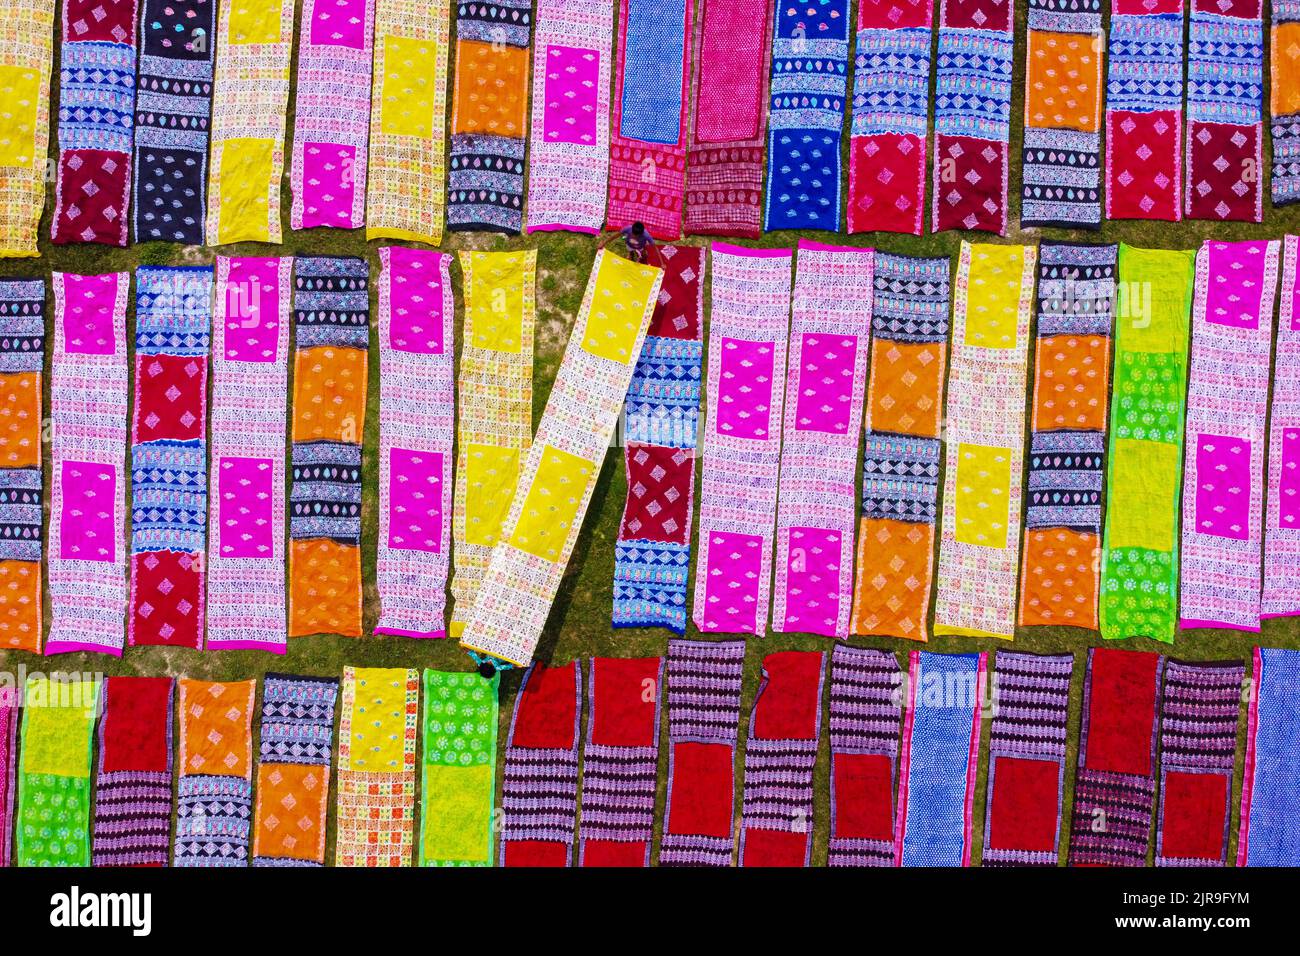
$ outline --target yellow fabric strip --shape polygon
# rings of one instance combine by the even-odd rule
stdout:
[[[47,157],[49,140],[51,68],[52,70],[55,0],[0,0],[0,257],[37,257],[37,231],[44,204]]]

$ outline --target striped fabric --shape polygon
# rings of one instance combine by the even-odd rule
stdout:
[[[1268,489],[1265,516],[1262,589],[1260,608],[1262,618],[1300,615],[1300,268],[1300,237],[1288,235],[1283,240],[1282,273],[1269,425]]]
[[[0,123],[0,138],[5,144],[0,150],[0,258],[38,256],[37,233],[44,205],[50,120],[50,80],[53,62],[55,0],[3,0],[0,4],[0,79],[0,91],[7,103],[22,104],[23,109],[11,109]]]
[[[1300,866],[1300,651],[1255,647],[1253,658],[1253,693],[1250,699],[1245,762],[1239,822],[1237,866]]]
[[[1295,0],[1273,0],[1271,7],[1271,35],[1269,47],[1272,167],[1271,172],[1271,199],[1275,207],[1300,202],[1300,3]]]
[[[173,844],[173,865],[179,867],[243,867],[248,865],[251,820],[253,812],[251,727],[256,690],[256,680],[231,683],[206,682],[180,678],[177,711],[179,725],[177,807]]]

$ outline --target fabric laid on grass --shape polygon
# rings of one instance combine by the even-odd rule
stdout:
[[[1261,618],[1300,615],[1300,280],[1300,237],[1289,235],[1283,239],[1282,274],[1269,426],[1268,490],[1265,517],[1262,592],[1260,602]]]
[[[1181,628],[1218,627],[1258,632],[1260,628],[1265,448],[1274,316],[1280,246],[1278,240],[1226,243],[1206,239],[1197,257],[1182,503],[1180,615]]]
[[[835,232],[840,230],[841,172],[841,142],[846,100],[849,45],[849,0],[827,0],[815,6],[777,5],[772,52],[764,230],[819,229]]]
[[[527,232],[564,230],[597,234],[604,221],[608,185],[611,54],[614,26],[612,5],[604,0],[538,0],[536,30],[536,55],[533,66],[533,95],[528,152]]]
[[[685,190],[687,130],[692,52],[691,47],[694,0],[619,0],[615,95],[612,103],[607,228],[617,230],[641,220],[654,238],[668,242],[680,238]]]
[[[14,812],[17,778],[18,717],[21,709],[18,703],[18,688],[11,686],[0,688],[0,869],[11,866],[14,828]]]
[[[44,205],[50,118],[50,83],[53,61],[55,0],[3,0],[0,4],[0,34],[7,38],[0,53],[0,93],[9,108],[0,118],[0,258],[38,256],[37,231]]]
[[[1164,658],[1157,654],[1092,647],[1088,653],[1088,671],[1085,685],[1078,762],[1074,786],[1069,865],[1144,866],[1151,837],[1155,784],[1155,749]]]
[[[850,247],[831,247],[800,239],[793,293],[775,542],[772,629],[778,632],[803,632],[843,638],[849,635],[854,559],[855,485],[871,335],[875,250]]]
[[[454,572],[450,586],[453,603],[449,636],[461,637],[514,496],[522,463],[532,440],[532,377],[536,315],[536,249],[516,252],[460,252],[464,297],[464,331],[457,383],[457,459],[453,518]]]
[[[1044,655],[998,651],[995,663],[996,706],[990,733],[988,778],[981,866],[1057,866],[1059,858],[1069,722],[1069,695],[1074,666],[1074,654]]]
[[[578,860],[580,866],[649,866],[654,824],[658,770],[661,703],[665,664],[664,658],[596,658],[591,658],[587,689],[589,703],[583,754],[583,775]]]
[[[264,678],[252,865],[282,867],[323,866],[325,856],[334,714],[339,684],[338,679],[274,674],[267,674]]]
[[[894,851],[894,866],[969,866],[971,862],[973,806],[987,665],[987,653],[956,655],[911,651],[907,678]]]
[[[711,322],[708,348],[707,407],[698,542],[699,550],[692,617],[701,632],[765,634],[767,627],[780,456],[793,257],[788,249],[751,250],[715,242],[712,246]]]
[[[851,633],[926,640],[932,572],[940,455],[940,427],[948,356],[950,287],[948,258],[915,258],[879,253],[875,257],[875,285],[873,305],[873,343],[866,407],[863,464],[862,516],[858,527],[857,565]]]
[[[1231,794],[1245,666],[1239,661],[1196,663],[1171,660],[1166,664],[1161,705],[1159,806],[1156,821],[1156,866],[1226,866],[1231,819]]]
[[[42,579],[43,540],[42,395],[45,334],[45,280],[0,280],[0,649],[40,652],[43,634]]]
[[[946,412],[946,471],[934,632],[938,635],[1014,638],[1019,554],[1029,328],[1034,295],[1037,249],[1031,246],[972,245],[962,242],[954,308],[953,355]]]
[[[1191,0],[1186,89],[1187,143],[1185,210],[1186,218],[1219,221],[1262,222],[1263,203],[1263,79],[1264,37],[1261,0]],[[1279,51],[1280,59],[1289,55]]]
[[[654,247],[655,260],[665,273],[642,351],[629,388],[626,405],[624,458],[628,491],[615,550],[612,623],[616,627],[664,626],[679,634],[685,632],[703,345],[701,336],[706,251],[700,247],[663,245]]]
[[[694,46],[697,52],[692,90],[693,108],[690,143],[687,153],[687,185],[684,229],[686,233],[756,238],[760,234],[765,138],[769,105],[769,65],[771,58],[773,4],[768,0],[701,0],[694,28]]]
[[[362,633],[361,530],[361,480],[368,373],[369,321],[368,262],[356,257],[318,258],[299,257],[295,262],[293,299],[295,335],[289,578],[289,637],[326,633],[357,637]]]
[[[811,863],[814,810],[814,775],[821,730],[821,704],[826,655],[819,652],[790,651],[770,654],[764,658],[761,681],[750,720],[745,757],[739,861],[741,866],[801,867]]]
[[[380,248],[381,273],[379,286],[380,408],[380,521],[376,567],[380,612],[375,632],[416,637],[445,637],[444,610],[450,548],[450,515],[452,500],[452,448],[454,433],[454,313],[449,254],[399,247]]]
[[[365,187],[368,180],[368,140],[370,124],[374,0],[305,0],[301,15],[295,77],[295,124],[292,141],[291,174],[291,229],[319,227],[358,229],[365,223]]]
[[[295,5],[293,0],[258,0],[245,4],[219,4],[216,44],[216,75],[213,96],[206,229],[206,243],[211,246],[244,241],[281,242],[281,198]]]
[[[502,866],[565,867],[571,864],[577,821],[578,792],[579,726],[582,705],[579,666],[576,661],[563,666],[532,665],[525,674],[516,698],[503,764],[501,845],[498,857]]]
[[[462,647],[522,666],[530,662],[557,593],[621,413],[661,284],[662,269],[631,262],[601,249],[597,254],[584,298],[537,431],[521,469],[517,488],[460,640]]]
[[[136,97],[137,0],[103,6],[88,0],[62,3],[57,176],[54,208],[49,235],[54,244],[93,243],[127,246]]]
[[[1097,630],[1098,616],[1101,505],[1108,404],[1111,342],[1118,247],[1043,243],[1039,249],[1034,375],[1028,485],[1018,617],[1020,626],[1065,624]]]
[[[103,711],[98,730],[99,749],[95,790],[93,840],[93,863],[94,867],[160,867],[168,865],[173,797],[172,736],[175,682],[171,677],[117,677],[106,677],[103,688]]]
[[[1146,636],[1172,643],[1177,617],[1178,553],[1177,528],[1182,462],[1189,326],[1195,267],[1195,252],[1136,249],[1121,243],[1118,260],[1118,286],[1106,492],[1105,528],[1102,551],[1100,617],[1102,635],[1107,639]]]
[[[178,756],[177,815],[173,840],[173,865],[179,867],[239,867],[248,866],[252,810],[252,750],[251,727],[256,689],[256,679],[232,683],[207,682],[180,678],[177,709],[180,729]]]
[[[14,818],[15,847],[13,864],[18,867],[89,867],[91,863],[91,783],[92,741],[100,690],[99,681],[67,681],[29,676],[24,686],[16,814]]]
[[[500,675],[487,680],[475,672],[445,672],[424,670],[424,693],[419,862],[421,866],[492,866],[494,854],[495,815],[494,810]]]
[[[1239,821],[1236,866],[1294,866],[1300,863],[1300,651],[1255,647],[1253,655],[1253,692],[1249,703],[1246,752]]]
[[[343,673],[340,723],[334,864],[345,867],[406,867],[412,864],[416,791],[416,753],[419,712],[420,677],[418,670],[399,668],[358,668],[346,666]]]
[[[97,651],[120,657],[124,643],[127,600],[124,544],[127,426],[127,351],[125,321],[130,273],[84,276],[55,272],[52,277],[55,310],[51,384],[51,499],[47,569],[51,616],[46,652]]]
[[[739,735],[740,703],[745,645],[744,641],[691,641],[673,638],[669,643],[667,667],[669,740],[668,792],[658,861],[660,865],[731,866],[734,846],[735,758]]]
[[[1269,57],[1270,63],[1270,99],[1272,160],[1271,173],[1271,200],[1275,207],[1300,202],[1300,3],[1295,0],[1274,0],[1271,6]]]

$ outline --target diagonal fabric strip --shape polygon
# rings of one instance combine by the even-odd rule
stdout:
[[[827,246],[800,239],[794,287],[777,512],[772,627],[775,632],[801,632],[843,638],[849,635],[854,556],[855,482],[871,334],[874,275],[874,250]]]
[[[591,658],[587,688],[589,704],[583,754],[583,778],[581,800],[581,830],[579,834],[579,865],[595,867],[642,867],[649,866],[655,816],[664,658],[596,658]]]
[[[1191,251],[1144,250],[1121,244],[1118,259],[1118,287],[1106,493],[1105,531],[1102,548],[1100,618],[1102,636],[1108,639],[1145,636],[1172,643],[1177,615],[1178,555],[1177,525],[1181,479],[1189,327],[1195,254]]]
[[[291,164],[291,228],[296,230],[316,227],[359,228],[365,223],[365,188],[368,172],[368,140],[370,120],[374,3],[370,0],[305,0],[301,17],[295,78],[294,127]]]
[[[1151,834],[1155,789],[1155,748],[1164,658],[1156,654],[1091,647],[1085,686],[1068,865],[1145,866]]]
[[[454,313],[449,254],[398,247],[380,248],[381,273],[379,285],[380,416],[379,534],[376,573],[381,612],[374,632],[418,637],[445,637],[444,611],[450,547],[451,471],[454,425]]]
[[[455,571],[450,585],[453,603],[449,635],[458,638],[462,634],[516,490],[522,460],[532,441],[532,377],[536,312],[536,249],[516,252],[461,252],[459,260],[463,276],[465,321],[458,381],[457,455],[453,525]]]
[[[1255,647],[1253,655],[1253,688],[1249,706],[1244,775],[1242,788],[1236,866],[1294,866],[1300,863],[1300,651]]]
[[[673,638],[669,643],[667,667],[669,742],[668,792],[658,862],[662,865],[731,866],[734,846],[735,759],[739,736],[740,702],[745,641],[691,641]]]
[[[1113,308],[1118,247],[1052,243],[1040,245],[1030,455],[1018,620],[1021,626],[1066,624],[1097,630],[1098,616],[1101,498],[1107,420]]]
[[[55,311],[51,387],[51,502],[47,567],[51,617],[46,654],[90,650],[121,656],[125,638],[124,621],[127,603],[124,542],[127,426],[127,349],[125,325],[130,273],[84,276],[55,272],[52,277]]]
[[[89,867],[91,863],[91,784],[92,740],[100,690],[99,681],[74,681],[28,676],[24,688],[16,814],[14,818],[15,845],[14,865],[18,867]]]
[[[93,862],[94,867],[146,866],[161,867],[168,865],[173,795],[172,732],[175,680],[169,677],[119,677],[106,677],[103,688],[103,711],[98,730],[99,749],[94,803]]]
[[[893,636],[926,641],[927,634],[940,461],[940,428],[949,339],[949,259],[917,258],[876,253],[873,310],[873,347],[866,408],[861,521],[858,530],[857,571],[851,632],[856,635]]]
[[[571,555],[623,406],[660,288],[663,270],[630,262],[603,250],[597,253],[587,289],[533,443],[524,462],[512,502],[460,641],[462,646],[524,667],[531,660]]]
[[[642,221],[655,239],[671,241],[680,238],[684,198],[692,29],[695,0],[620,0],[614,99],[612,104],[607,229],[619,230],[636,221]]]
[[[1166,665],[1161,706],[1160,755],[1160,794],[1156,825],[1156,866],[1226,866],[1231,820],[1230,800],[1245,666],[1239,661],[1197,663],[1169,660]]]
[[[281,183],[283,174],[294,16],[294,0],[252,0],[245,4],[221,4],[216,42],[216,75],[213,95],[206,232],[208,246],[245,241],[281,242]]]
[[[1275,208],[1300,201],[1300,3],[1295,0],[1274,0],[1271,6],[1269,57],[1270,67],[1270,98],[1272,162],[1271,173],[1271,199]]]
[[[87,243],[127,246],[131,182],[130,171],[135,120],[137,13],[136,0],[105,6],[93,0],[66,0],[62,5],[58,142],[58,168],[54,209],[49,234],[54,244]]]
[[[1265,450],[1273,327],[1280,244],[1277,240],[1227,243],[1207,239],[1198,253],[1188,394],[1182,507],[1180,617],[1181,628],[1220,627],[1256,632],[1260,630]]]
[[[180,730],[178,758],[177,815],[173,840],[173,865],[179,867],[242,867],[248,865],[252,808],[252,750],[251,727],[256,689],[256,679],[233,683],[216,683],[180,678],[177,710]]]
[[[764,657],[760,686],[751,716],[745,754],[740,866],[798,867],[811,865],[813,825],[814,774],[821,733],[821,706],[826,657],[822,652],[785,651]]]
[[[565,867],[571,864],[577,821],[581,699],[579,666],[576,661],[564,666],[532,665],[525,674],[516,699],[503,763],[501,844],[498,858],[502,866]]]
[[[654,248],[665,274],[644,344],[626,399],[624,459],[628,490],[615,549],[614,586],[612,621],[615,627],[664,626],[679,634],[685,632],[687,583],[689,575],[702,357],[702,331],[705,249],[698,247],[663,245]]]
[[[139,267],[136,276],[136,336],[132,433],[132,544],[128,634],[129,644],[201,648],[204,632],[207,501],[207,396],[213,278],[212,267]]]
[[[334,865],[345,867],[406,867],[412,864],[416,791],[416,757],[420,679],[418,670],[399,668],[358,668],[346,666],[343,671],[339,745]]]
[[[1057,866],[1059,859],[1069,721],[1069,697],[1074,665],[1074,654],[1043,655],[998,651],[995,663],[996,704],[990,735],[982,866]]]
[[[431,4],[413,0],[374,0],[374,74],[371,98],[366,199],[366,239],[387,238],[438,245],[442,240],[446,198],[446,141],[445,126],[451,10],[450,0],[436,0]]]
[[[611,49],[614,26],[612,5],[604,0],[539,0],[537,7],[536,41],[537,53],[533,66],[533,96],[529,139],[527,217],[527,232],[565,230],[596,234],[603,224],[608,186]]]
[[[1269,419],[1269,443],[1267,508],[1265,517],[1263,571],[1260,609],[1262,618],[1300,615],[1300,280],[1300,237],[1287,235],[1284,240],[1275,365]]]
[[[690,145],[687,153],[686,234],[759,237],[769,88],[768,65],[771,61],[773,3],[768,0],[701,0],[694,30],[695,63]]]
[[[1030,319],[1034,295],[1037,249],[1031,246],[972,245],[962,242],[954,308],[953,354],[947,409],[945,489],[934,632],[943,635],[1014,638],[1019,555],[1024,441],[1024,408]]]
[[[955,655],[911,651],[907,679],[894,850],[894,866],[969,866],[971,861],[974,796],[987,665],[987,653]]]
[[[338,679],[275,674],[267,674],[264,680],[252,860],[253,866],[296,867],[324,866],[330,783],[334,715],[339,683]]]
[[[752,250],[714,242],[712,246],[712,289],[703,467],[693,619],[701,632],[765,634],[767,626],[772,562],[772,541],[776,515],[791,288],[792,257],[789,249]]]
[[[6,39],[0,54],[0,93],[9,106],[0,122],[0,258],[37,256],[38,227],[44,205],[50,120],[50,80],[53,62],[55,0],[1,0],[0,5],[0,32]]]
[[[43,541],[42,396],[46,329],[45,320],[45,280],[0,280],[0,648],[40,652],[43,637],[42,578]]]
[[[486,680],[475,672],[458,673],[424,670],[424,695],[419,864],[423,866],[492,866],[496,827],[494,810],[500,674]]]
[[[17,779],[16,773],[17,767],[18,721],[20,710],[17,687],[7,686],[0,689],[0,868],[8,868],[11,864],[14,832],[16,828],[14,814]]]

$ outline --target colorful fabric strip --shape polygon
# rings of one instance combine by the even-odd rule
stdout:
[[[1160,756],[1160,789],[1155,860],[1157,866],[1226,866],[1231,815],[1230,800],[1245,665],[1238,661],[1194,663],[1169,660],[1166,666],[1161,707]]]
[[[487,681],[475,672],[455,673],[424,670],[423,748],[421,822],[419,858],[420,866],[491,866],[493,861],[495,777],[498,717],[499,674]]]
[[[1272,148],[1271,197],[1274,206],[1280,206],[1300,201],[1300,3],[1295,0],[1276,0],[1271,4],[1270,81],[1271,143]]]
[[[380,399],[380,520],[376,572],[381,611],[375,632],[418,637],[445,637],[444,609],[450,547],[451,469],[454,428],[454,315],[449,254],[387,246],[379,250],[382,271],[379,286]]]
[[[948,352],[950,295],[948,258],[913,258],[876,253],[872,352],[865,417],[863,465],[862,515],[858,529],[857,568],[851,633],[926,640],[939,477],[940,427]]]
[[[127,603],[124,546],[125,498],[124,452],[127,442],[127,352],[125,322],[130,273],[84,276],[55,272],[52,277],[55,309],[51,389],[51,502],[47,564],[51,619],[46,654],[74,651],[96,651],[120,656],[125,639],[124,624]]]
[[[1197,257],[1190,381],[1187,400],[1186,444],[1182,501],[1180,627],[1222,627],[1257,632],[1260,628],[1265,448],[1273,325],[1280,244],[1277,240],[1228,243],[1206,240]]]
[[[537,53],[533,66],[533,96],[528,161],[527,232],[565,230],[596,234],[603,224],[608,186],[611,49],[614,26],[612,5],[602,0],[538,0],[536,38]]]
[[[1156,654],[1091,647],[1085,689],[1069,853],[1069,865],[1144,866],[1150,842],[1155,788],[1155,748],[1164,658]]]
[[[12,862],[12,850],[15,825],[14,811],[17,776],[18,717],[21,709],[17,700],[18,688],[7,686],[0,689],[0,868],[8,868]]]
[[[343,673],[339,744],[334,865],[346,867],[406,867],[412,864],[416,786],[416,755],[420,678],[417,670],[398,668],[357,668],[346,666]]]
[[[291,169],[291,228],[296,230],[316,227],[359,228],[365,223],[365,186],[367,182],[373,39],[372,0],[305,0],[302,13],[297,58]]]
[[[1237,866],[1294,866],[1300,863],[1300,651],[1255,647],[1253,658],[1253,693],[1250,699],[1244,774],[1239,822]]]
[[[201,648],[204,626],[207,505],[207,395],[213,279],[212,267],[140,267],[136,275],[136,336],[132,433],[132,483],[131,574],[128,628],[129,644]]]
[[[1034,294],[1037,248],[1030,246],[971,245],[963,241],[957,278],[953,355],[946,412],[946,462],[943,515],[934,634],[1012,638],[1014,634],[1020,534],[1024,440],[1024,402],[1027,374],[1029,326]]]
[[[1067,624],[1097,630],[1103,465],[1107,419],[1112,325],[1118,247],[1044,243],[1039,248],[1035,358],[1028,487],[1018,619],[1020,626]]]
[[[1074,654],[1044,656],[999,650],[996,659],[996,707],[990,733],[988,778],[981,866],[1056,866],[1059,858],[1069,720],[1069,697],[1074,664]]]
[[[588,678],[588,713],[583,758],[579,865],[648,867],[654,826],[659,750],[660,718],[665,659],[655,658],[592,658]]]
[[[698,247],[664,245],[655,247],[664,276],[645,342],[626,398],[624,455],[628,491],[615,550],[614,585],[612,622],[615,627],[663,626],[681,635],[685,630],[700,393],[705,249]]]
[[[1289,235],[1284,238],[1281,290],[1269,426],[1268,500],[1265,521],[1262,590],[1260,605],[1261,618],[1300,615],[1300,284],[1297,266],[1300,261],[1300,238]]]
[[[772,629],[778,632],[803,632],[843,638],[848,636],[853,582],[855,504],[855,483],[871,335],[874,276],[874,250],[825,246],[800,239],[794,285],[777,514]]]
[[[54,0],[3,0],[0,4],[0,34],[6,38],[0,54],[0,93],[9,107],[0,121],[0,210],[0,258],[38,256],[37,231],[44,205],[50,118],[50,76],[53,64]]]
[[[534,440],[523,465],[513,499],[461,638],[461,646],[522,666],[531,661],[575,543],[623,406],[660,288],[663,270],[633,263],[602,250],[597,254],[585,295]]]
[[[175,682],[171,677],[107,677],[103,689],[103,711],[98,730],[99,749],[94,808],[93,866],[97,867],[140,866],[162,867],[168,864],[173,798],[172,731]]]
[[[612,107],[607,229],[619,230],[636,221],[642,221],[655,239],[671,241],[680,237],[684,199],[692,27],[695,0],[619,0],[615,95]]]
[[[257,682],[215,683],[180,678],[178,708],[180,735],[178,762],[177,817],[173,842],[173,865],[179,867],[242,867],[248,865],[252,803],[252,749],[251,726]]]
[[[894,866],[969,866],[971,861],[973,804],[987,664],[987,653],[951,655],[911,651],[904,718],[897,820],[894,841]]]
[[[216,59],[216,76],[212,107],[211,156],[209,168],[206,243],[211,246],[244,241],[281,242],[281,199],[294,18],[294,0],[256,0],[245,5],[223,4],[219,8]]]
[[[660,865],[731,866],[734,844],[735,754],[739,735],[740,701],[745,645],[743,641],[693,641],[670,639],[667,666],[669,739],[668,795],[659,854]]]
[[[790,303],[792,256],[789,249],[750,250],[714,242],[712,249],[713,269],[704,451],[693,620],[701,632],[765,634],[769,610],[773,532],[776,515]]]
[[[1181,478],[1189,328],[1195,255],[1192,251],[1143,250],[1121,244],[1118,259],[1118,285],[1106,495],[1106,508],[1101,570],[1100,624],[1103,637],[1110,639],[1145,635],[1168,643],[1173,641],[1177,615],[1178,543],[1176,535]]]

